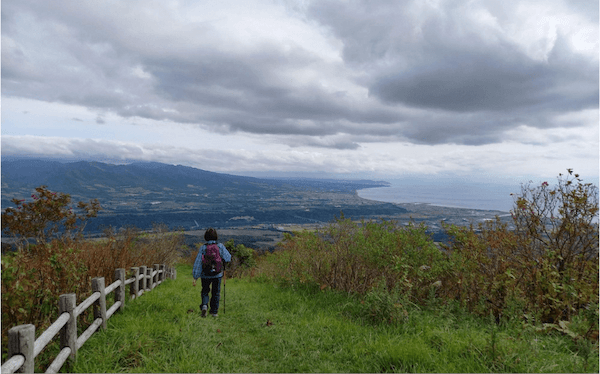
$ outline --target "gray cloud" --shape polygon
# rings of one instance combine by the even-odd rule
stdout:
[[[552,127],[560,124],[552,118],[556,113],[571,112],[598,107],[598,59],[575,52],[559,29],[545,59],[536,59],[527,54],[523,47],[494,28],[487,30],[467,17],[469,4],[461,2],[442,3],[441,8],[424,10],[421,2],[352,2],[331,1],[314,3],[311,14],[330,28],[331,32],[344,42],[343,54],[345,62],[364,72],[360,79],[369,90],[370,95],[390,105],[398,105],[429,110],[411,117],[409,126],[400,126],[403,135],[415,142],[431,143],[485,144],[503,141],[503,131],[525,124],[536,127]],[[499,7],[491,0],[486,8],[497,18],[509,23],[512,10]],[[415,12],[420,12],[420,17],[415,17]]]
[[[400,69],[394,73],[377,74],[373,79],[369,92],[385,101],[393,103],[403,103],[413,106],[462,112],[487,111],[500,112],[513,111],[569,111],[595,107],[598,103],[597,67],[569,50],[562,37],[559,36],[547,61],[533,61],[525,56],[513,46],[490,51],[450,51],[430,57],[429,61],[423,65]]]
[[[510,33],[521,20],[515,6],[494,0],[475,4],[461,1],[443,2],[437,8],[420,1],[314,1],[303,7],[296,6],[287,14],[306,28],[318,26],[323,39],[341,47],[341,59],[330,58],[292,40],[238,40],[235,32],[222,26],[218,17],[193,22],[185,14],[190,4],[176,3],[170,8],[163,2],[103,2],[6,0],[2,10],[2,95],[81,105],[98,113],[96,123],[104,124],[104,113],[192,124],[222,132],[297,136],[285,144],[340,149],[358,149],[365,139],[408,142],[420,144],[457,144],[476,145],[502,142],[507,131],[523,125],[542,128],[567,126],[556,115],[598,107],[598,49],[586,55],[578,52],[563,29],[536,39],[522,31]],[[588,22],[597,21],[597,5],[576,1],[573,11]],[[538,3],[559,9],[563,2]],[[533,38],[526,47],[517,36]],[[591,6],[596,14],[588,15]],[[272,30],[274,35],[285,30]]]
[[[2,141],[2,156],[13,156],[44,157],[73,160],[88,159],[117,163],[135,160],[154,161],[175,164],[182,164],[205,169],[218,170],[222,172],[228,171],[251,170],[288,170],[291,164],[297,169],[303,169],[313,171],[320,167],[332,170],[339,168],[346,170],[348,162],[342,159],[316,160],[312,155],[304,153],[291,154],[287,152],[276,154],[267,154],[260,152],[206,149],[192,149],[167,145],[145,144],[136,144],[106,140],[52,138],[24,136],[3,136]],[[346,147],[335,146],[346,150]]]
[[[300,136],[296,135],[294,136],[285,136],[279,139],[281,142],[293,148],[302,147],[330,148],[340,150],[355,150],[361,147],[358,141],[365,141],[365,137],[360,137],[344,135],[338,135],[317,137],[313,136]]]

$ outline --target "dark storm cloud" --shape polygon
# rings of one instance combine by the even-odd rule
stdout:
[[[598,106],[598,59],[576,52],[566,36],[558,30],[555,38],[541,38],[536,58],[502,30],[516,16],[512,5],[493,1],[476,3],[486,14],[473,13],[473,3],[458,1],[440,2],[437,6],[421,1],[314,1],[301,16],[306,27],[317,27],[341,46],[342,60],[327,59],[305,45],[277,40],[240,41],[233,31],[220,26],[218,21],[197,22],[186,19],[184,5],[174,2],[175,11],[161,2],[97,2],[6,0],[2,10],[2,95],[81,105],[100,113],[194,124],[216,131],[298,136],[286,144],[356,150],[365,139],[433,144],[449,143],[474,145],[502,142],[505,132],[522,125],[545,128],[565,125],[553,116]],[[577,2],[575,11],[586,14],[591,6],[585,2]],[[105,118],[98,114],[96,122],[102,124]],[[273,30],[274,35],[286,30]]]

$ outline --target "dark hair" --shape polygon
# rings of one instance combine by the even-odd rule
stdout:
[[[207,229],[204,235],[205,241],[209,241],[213,240],[216,241],[218,240],[218,236],[217,232],[214,228],[210,227],[212,228]]]

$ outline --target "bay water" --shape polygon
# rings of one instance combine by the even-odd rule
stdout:
[[[383,187],[363,189],[357,192],[360,197],[371,200],[395,203],[425,203],[440,206],[484,210],[493,210],[508,212],[512,209],[514,201],[510,193],[519,194],[521,185],[506,183],[496,183],[453,180],[387,180],[391,183],[391,187]]]

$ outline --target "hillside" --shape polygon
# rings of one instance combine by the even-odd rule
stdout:
[[[70,194],[75,201],[98,199],[104,209],[87,227],[89,232],[99,232],[106,226],[119,227],[133,225],[143,229],[151,227],[152,223],[165,223],[173,228],[230,227],[252,224],[313,223],[329,222],[342,211],[347,217],[366,218],[388,216],[406,213],[406,209],[394,204],[365,200],[356,195],[356,189],[386,186],[388,182],[361,180],[291,179],[262,179],[217,173],[185,166],[138,162],[126,165],[116,165],[97,162],[77,162],[65,163],[47,160],[23,159],[21,160],[2,160],[2,207],[12,206],[11,198],[28,198],[36,186],[45,185],[52,190]]]
[[[99,198],[110,195],[111,189],[145,188],[151,191],[178,190],[189,193],[190,189],[214,192],[224,189],[228,189],[234,192],[243,192],[265,190],[275,187],[284,189],[293,188],[304,188],[314,190],[328,190],[342,192],[348,192],[364,188],[388,186],[388,182],[363,180],[344,180],[293,178],[279,179],[263,179],[212,172],[186,166],[165,164],[154,162],[136,162],[125,165],[118,165],[85,161],[66,163],[55,161],[36,159],[18,159],[2,161],[2,187],[11,191],[23,188],[34,188],[42,184],[67,193],[85,196],[92,194]]]
[[[115,314],[108,322],[108,329],[94,335],[78,352],[78,359],[71,372],[226,372],[275,373],[298,372],[339,372],[344,373],[369,372],[598,372],[597,351],[575,353],[569,336],[541,334],[522,327],[520,323],[497,325],[485,318],[477,318],[445,306],[419,308],[411,304],[404,306],[407,316],[401,324],[370,323],[367,317],[369,311],[356,297],[328,290],[290,289],[271,282],[258,282],[245,278],[228,279],[223,287],[218,318],[201,318],[199,313],[200,289],[192,286],[191,265],[179,265],[177,279],[168,281],[153,291],[134,301],[127,301],[125,312]]]

